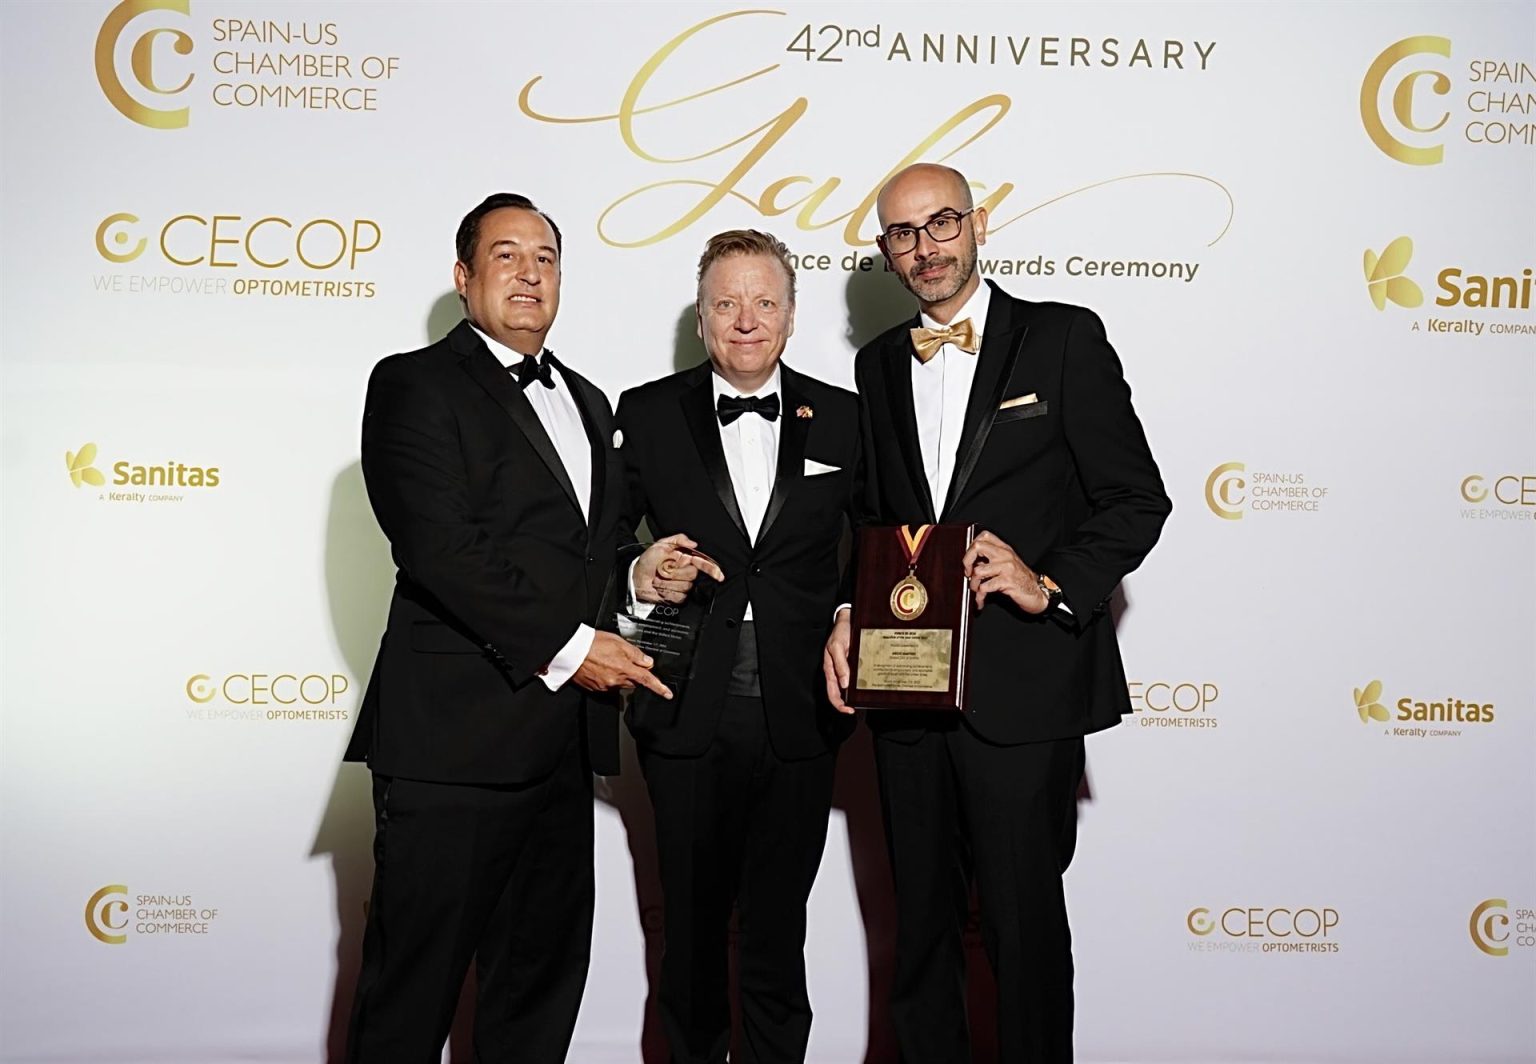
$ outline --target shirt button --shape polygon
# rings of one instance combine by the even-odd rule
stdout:
[[[759,565],[753,567],[752,571],[753,575],[761,575],[763,571],[763,567]]]

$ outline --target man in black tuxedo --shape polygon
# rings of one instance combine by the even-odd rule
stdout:
[[[698,328],[711,362],[625,392],[618,407],[630,524],[646,518],[656,535],[687,532],[725,570],[694,659],[694,672],[674,704],[637,691],[628,715],[654,809],[666,921],[659,1004],[674,1062],[724,1062],[731,1040],[727,937],[733,902],[739,914],[740,1047],[732,1060],[765,1064],[803,1061],[811,1022],[803,954],[806,902],[822,856],[832,793],[834,749],[848,728],[823,699],[819,659],[837,600],[839,543],[852,516],[859,447],[856,397],[780,363],[795,318],[794,272],[787,248],[771,235],[746,229],[713,236],[700,259],[696,308]],[[643,557],[632,570],[638,597],[680,598],[670,588],[653,589],[657,566]]]
[[[478,991],[474,1037],[478,1060],[552,1063],[565,1058],[587,974],[594,897],[591,775],[617,769],[617,709],[587,693],[641,686],[668,698],[646,655],[618,637],[591,628],[613,567],[623,492],[610,409],[603,393],[543,348],[560,303],[561,238],[553,222],[523,196],[501,192],[472,209],[459,227],[454,278],[467,318],[435,345],[380,361],[370,379],[364,413],[361,462],[371,503],[399,569],[386,631],[346,758],[370,764],[376,816],[375,873],[347,1057],[354,1064],[437,1064],[471,958],[476,964]],[[687,540],[675,539],[651,547],[647,564],[659,564]]]
[[[973,523],[979,532],[963,563],[977,611],[971,626],[969,686],[964,714],[870,712],[897,901],[898,941],[891,1009],[904,1061],[914,1064],[969,1061],[962,936],[971,882],[978,888],[985,948],[998,983],[999,1052],[1007,1063],[1071,1061],[1073,1024],[1072,959],[1062,880],[1076,844],[1076,796],[1084,766],[1084,735],[1112,726],[1132,710],[1107,599],[1152,548],[1171,509],[1116,356],[1096,315],[1082,307],[1017,300],[976,274],[977,247],[986,240],[986,210],[974,207],[966,178],[948,167],[918,163],[895,176],[879,194],[880,246],[888,264],[918,300],[920,313],[862,347],[855,363],[867,474],[876,524]],[[825,650],[829,697],[840,707],[848,682],[849,615],[841,611]]]

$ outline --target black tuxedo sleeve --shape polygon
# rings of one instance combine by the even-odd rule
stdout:
[[[1124,577],[1135,569],[1155,544],[1171,506],[1139,420],[1118,357],[1108,341],[1101,320],[1090,311],[1080,310],[1068,329],[1061,388],[1063,429],[1090,512],[1064,543],[1037,560],[1037,569],[1061,585],[1076,625],[1084,625]]]
[[[582,604],[576,597],[552,598],[528,565],[520,565],[498,548],[476,517],[471,504],[458,423],[444,396],[400,360],[386,360],[377,367],[369,382],[362,438],[362,467],[370,501],[402,573],[436,599],[496,657],[518,687],[538,675],[583,622]]]

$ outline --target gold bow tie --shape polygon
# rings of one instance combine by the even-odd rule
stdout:
[[[979,349],[979,340],[971,320],[967,317],[949,327],[933,329],[919,327],[909,330],[918,361],[925,364],[948,342],[969,354],[976,354]]]

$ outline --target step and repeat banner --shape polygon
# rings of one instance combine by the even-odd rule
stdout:
[[[0,751],[0,1060],[130,1064],[338,1061],[372,865],[367,771],[338,765],[382,630],[392,571],[358,471],[359,421],[366,377],[378,358],[436,340],[460,318],[450,276],[458,219],[492,190],[527,193],[565,230],[564,292],[551,346],[610,394],[697,362],[693,266],[709,234],[741,225],[771,229],[796,252],[801,290],[790,364],[848,386],[856,346],[912,311],[873,245],[877,188],[906,163],[939,159],[964,170],[993,220],[980,269],[1016,296],[1087,304],[1107,322],[1176,508],[1160,544],[1116,600],[1134,713],[1091,743],[1077,860],[1067,876],[1078,966],[1078,1053],[1084,1061],[1507,1061],[1536,1059],[1536,262],[1536,10],[1528,3],[1276,4],[496,3],[232,0],[87,0],[0,8],[0,347],[3,351],[3,709]],[[817,1063],[895,1060],[884,1012],[893,919],[866,735],[847,747],[807,942]],[[570,1059],[583,1063],[661,1059],[650,993],[661,928],[649,810],[634,769],[599,786],[595,960]],[[985,972],[973,988],[979,1057],[987,1053]]]

